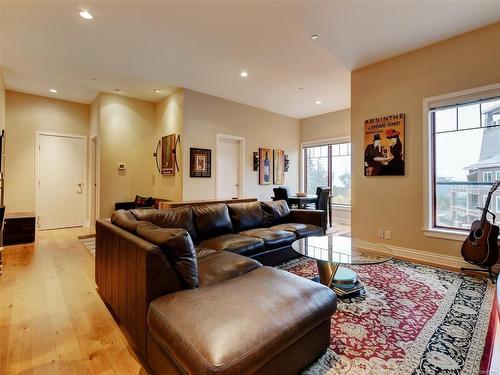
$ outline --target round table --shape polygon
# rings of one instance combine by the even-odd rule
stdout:
[[[336,292],[339,297],[350,296],[357,294],[363,294],[365,291],[355,271],[342,266],[343,265],[368,265],[377,264],[389,261],[393,258],[393,253],[388,247],[382,244],[356,240],[349,237],[330,235],[304,238],[297,240],[292,244],[292,248],[297,252],[305,256],[316,260],[319,276],[314,279],[331,288]]]

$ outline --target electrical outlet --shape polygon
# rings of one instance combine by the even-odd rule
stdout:
[[[387,240],[391,240],[392,236],[392,235],[391,231],[387,230],[384,233],[384,238]]]
[[[383,233],[385,233],[383,229],[379,229],[378,233],[378,237],[381,239],[384,239],[385,234]]]

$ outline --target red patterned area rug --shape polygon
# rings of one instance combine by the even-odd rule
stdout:
[[[332,320],[330,346],[326,354],[303,373],[308,375],[329,374],[451,374],[474,375],[481,373],[480,364],[485,344],[494,294],[494,286],[488,281],[453,272],[398,260],[394,260],[383,264],[366,266],[352,266],[365,286],[366,295],[338,301],[338,309]],[[279,268],[310,279],[317,275],[316,262],[310,259],[301,258],[282,264]]]

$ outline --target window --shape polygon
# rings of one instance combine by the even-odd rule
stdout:
[[[492,172],[490,171],[486,172],[483,172],[483,182],[492,182]]]
[[[495,179],[496,181],[500,180],[500,171],[496,171],[495,174]]]
[[[332,188],[332,203],[342,205],[350,205],[351,197],[351,145],[348,141],[343,143],[329,144],[325,145],[304,147],[304,173],[305,189],[308,194],[316,194],[317,187],[323,187],[328,186]]]
[[[432,158],[431,162],[432,195],[432,213],[433,227],[440,228],[465,230],[470,228],[471,223],[481,215],[476,206],[485,202],[478,202],[479,195],[485,199],[491,187],[494,172],[497,180],[500,176],[500,171],[494,171],[500,167],[500,148],[497,143],[500,138],[500,97],[497,96],[459,104],[431,105],[429,111]],[[499,213],[500,202],[497,196],[496,203],[496,208]]]
[[[500,213],[500,196],[497,196],[496,199],[496,212],[499,213]]]

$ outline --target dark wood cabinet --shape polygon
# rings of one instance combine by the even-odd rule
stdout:
[[[34,213],[10,213],[5,215],[5,221],[3,235],[3,245],[5,246],[18,244],[33,243],[35,239],[36,222]]]

